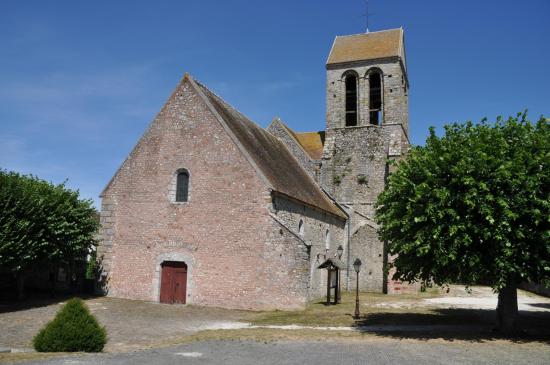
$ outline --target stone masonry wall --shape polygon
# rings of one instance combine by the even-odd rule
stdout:
[[[372,292],[384,292],[387,290],[386,285],[386,277],[384,273],[384,267],[387,261],[387,253],[384,243],[379,241],[376,227],[371,224],[363,222],[359,227],[354,227],[351,237],[351,253],[353,258],[361,258],[362,265],[359,277],[360,279],[360,290]],[[355,283],[356,277],[355,270],[351,275],[352,284]]]
[[[308,299],[312,300],[326,295],[326,270],[316,269],[320,264],[328,258],[337,258],[337,249],[341,244],[345,252],[341,255],[344,262],[347,254],[346,229],[346,222],[339,218],[335,217],[330,214],[317,210],[303,204],[280,197],[275,197],[272,212],[286,227],[303,240],[302,244],[308,253],[308,277],[310,278],[308,283]],[[304,222],[302,232],[300,232],[300,221]],[[346,273],[342,272],[342,283],[344,283]],[[327,232],[329,237],[327,242]]]
[[[353,71],[359,75],[358,92],[358,126],[369,125],[369,98],[368,71],[375,69],[381,70],[383,75],[383,124],[402,124],[408,134],[408,88],[404,72],[398,59],[385,59],[383,60],[369,60],[347,64],[331,65],[327,68],[327,129],[345,127],[345,84],[343,76],[346,72]]]
[[[381,60],[368,60],[347,64],[331,65],[327,67],[327,129],[321,169],[321,185],[333,195],[338,202],[349,208],[351,215],[349,224],[351,229],[350,246],[351,259],[360,258],[363,263],[360,279],[360,290],[379,292],[386,292],[389,283],[384,273],[384,267],[388,260],[385,242],[379,242],[377,231],[378,227],[374,221],[374,205],[379,194],[383,191],[389,171],[388,159],[399,158],[408,150],[408,86],[402,65],[397,57]],[[373,69],[382,71],[383,115],[381,125],[370,125],[369,120],[369,94],[368,75]],[[354,127],[345,127],[345,85],[343,75],[351,70],[358,75],[358,125]],[[351,272],[351,279],[355,282],[355,272]]]
[[[328,131],[324,151],[321,173],[321,184],[342,204],[353,205],[362,213],[372,217],[374,211],[372,207],[378,196],[384,189],[388,166],[388,158],[397,158],[408,149],[407,139],[403,139],[403,131],[400,125],[371,126],[339,128]]]
[[[386,290],[386,279],[383,273],[383,268],[387,260],[385,244],[378,239],[374,217],[375,211],[374,206],[377,198],[384,188],[389,170],[388,158],[397,158],[408,149],[408,142],[404,135],[402,127],[398,124],[339,128],[328,130],[321,170],[321,184],[336,198],[339,203],[349,207],[351,214],[351,259],[360,258],[364,264],[366,274],[360,275],[360,289],[369,291],[382,292]],[[352,281],[355,280],[355,273],[352,273]]]
[[[309,173],[312,178],[316,179],[316,162],[312,160],[306,152],[302,147],[289,132],[287,128],[283,125],[281,121],[276,119],[268,126],[267,131],[269,132],[282,141],[295,158],[299,161],[300,165]]]
[[[306,299],[302,289],[303,279],[297,275],[303,267],[303,253],[292,244],[273,239],[273,219],[270,215],[271,196],[263,182],[187,80],[183,80],[125,162],[102,196],[102,240],[98,255],[103,256],[109,296],[155,301],[159,301],[160,279],[160,264],[164,261],[184,261],[188,266],[187,303],[234,308],[267,309],[277,308],[281,309],[302,307]],[[188,169],[190,176],[190,200],[184,203],[175,203],[170,197],[174,172],[182,168]],[[281,261],[286,261],[285,271],[293,274],[279,276]],[[273,260],[273,254],[280,250],[280,260]]]
[[[262,280],[266,282],[275,281],[284,285],[276,286],[257,286],[257,292],[263,297],[269,298],[270,302],[261,303],[263,308],[270,309],[304,309],[308,301],[310,265],[309,264],[310,260],[307,246],[291,231],[279,221],[272,218],[269,228],[269,236],[265,243],[266,248],[264,249],[263,260],[270,263],[267,268],[261,272]]]

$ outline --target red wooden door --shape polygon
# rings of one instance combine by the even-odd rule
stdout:
[[[161,284],[160,297],[160,302],[172,304],[174,303],[185,304],[186,302],[186,291],[187,267],[185,263],[181,262],[164,262],[162,265]]]
[[[162,303],[172,303],[170,291],[171,284],[172,270],[173,269],[169,266],[164,264],[160,267],[162,268],[161,275],[161,279],[160,302]]]

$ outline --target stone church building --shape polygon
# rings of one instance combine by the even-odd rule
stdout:
[[[343,289],[353,288],[356,279],[352,264],[356,258],[361,258],[360,289],[375,292],[398,292],[404,288],[388,279],[383,269],[388,260],[385,244],[379,241],[374,217],[374,204],[391,170],[389,160],[399,158],[408,150],[408,85],[403,29],[336,37],[326,63],[326,127],[324,131],[297,133],[277,118],[264,130],[188,74],[186,74],[102,193],[101,242],[98,248],[105,292],[110,296],[154,301],[249,309],[284,309],[303,308],[308,301],[324,296],[327,289],[327,271],[317,268],[329,258],[338,265]]]

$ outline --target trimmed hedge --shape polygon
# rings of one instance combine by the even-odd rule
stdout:
[[[98,322],[81,299],[77,298],[73,298],[66,303],[56,315],[54,319],[46,324],[33,339],[33,344],[36,351],[41,352],[98,352],[102,351],[107,339],[106,331],[104,327],[100,326]]]

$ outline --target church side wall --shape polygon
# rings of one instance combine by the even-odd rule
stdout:
[[[304,309],[307,304],[308,296],[309,272],[309,259],[307,248],[304,243],[277,221],[272,218],[262,260],[267,264],[263,267],[259,267],[257,291],[265,301],[257,303],[264,309]],[[278,285],[269,285],[275,281]]]
[[[104,257],[106,287],[110,296],[151,301],[159,301],[161,262],[166,261],[184,261],[187,265],[187,303],[243,309],[292,308],[304,302],[303,294],[295,296],[288,291],[289,287],[300,288],[299,274],[292,276],[294,281],[282,280],[276,275],[280,262],[272,260],[274,251],[281,250],[280,261],[297,259],[300,253],[286,251],[285,244],[269,238],[273,233],[273,219],[269,214],[271,196],[264,183],[217,120],[188,83],[183,82],[169,100],[138,144],[104,194],[102,208],[102,241],[98,254]],[[190,175],[189,202],[175,203],[172,194],[175,171],[186,168]]]
[[[328,258],[337,258],[337,248],[341,245],[344,250],[341,260],[345,266],[345,260],[347,256],[346,227],[346,222],[327,213],[312,208],[306,205],[279,196],[275,196],[273,201],[272,212],[286,227],[302,238],[305,243],[300,241],[303,250],[305,250],[307,257],[307,269],[309,280],[307,284],[308,300],[314,300],[326,295],[326,270],[316,268]],[[346,273],[344,269],[341,274],[342,286],[343,291],[345,288],[345,277]],[[285,230],[280,227],[275,226],[276,231],[275,235],[282,235]],[[303,228],[300,232],[300,221],[303,221]],[[327,242],[327,229],[329,233],[328,245]]]

